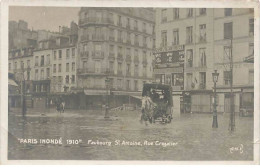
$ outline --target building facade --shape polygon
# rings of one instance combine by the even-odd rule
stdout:
[[[152,54],[155,40],[154,23],[154,11],[150,9],[128,8],[81,8],[79,15],[79,34],[78,47],[79,59],[77,76],[78,74],[78,87],[83,89],[86,95],[107,95],[107,86],[116,94],[129,94],[140,91],[144,82],[152,81]],[[109,84],[105,82],[109,80]]]
[[[253,36],[250,37],[249,29],[252,29],[252,22],[253,14],[251,10],[247,9],[221,9],[199,8],[195,9],[191,8],[173,8],[169,9],[166,8],[162,9],[156,9],[156,47],[159,53],[165,52],[171,53],[170,49],[183,47],[179,53],[185,51],[184,58],[173,61],[174,64],[167,63],[162,65],[155,66],[154,74],[163,83],[170,83],[176,92],[175,100],[181,103],[181,111],[204,112],[211,112],[213,99],[212,92],[213,83],[212,78],[212,73],[216,68],[220,74],[217,86],[220,88],[223,84],[224,78],[223,74],[224,70],[219,68],[224,66],[223,62],[228,63],[223,47],[228,40],[225,40],[224,35],[232,34],[234,29],[233,51],[234,58],[234,64],[239,64],[239,68],[234,69],[233,84],[242,87],[248,87],[249,81],[241,83],[239,72],[246,72],[245,78],[252,80],[253,71],[247,68],[251,66],[253,68],[251,64],[243,62],[244,59],[252,49]],[[219,93],[219,111],[224,112],[224,104],[223,94]],[[236,112],[241,106],[241,98],[236,98]],[[244,42],[236,43],[236,39],[240,39],[242,38]],[[243,52],[239,52],[238,49],[242,49],[241,46],[243,46]],[[231,22],[234,26],[230,24],[225,24]],[[157,56],[158,52],[154,54]],[[181,62],[181,64],[175,64]]]

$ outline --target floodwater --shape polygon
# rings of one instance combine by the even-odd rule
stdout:
[[[116,111],[110,112],[110,119],[104,119],[104,111],[100,110],[68,110],[61,114],[57,113],[53,110],[51,110],[42,116],[40,111],[33,111],[27,114],[27,117],[23,118],[19,113],[15,112],[9,113],[9,130],[8,153],[8,159],[15,160],[108,160],[171,160],[175,161],[200,160],[208,161],[217,160],[253,160],[253,117],[236,117],[236,129],[234,133],[230,133],[228,129],[229,123],[229,114],[218,115],[218,126],[217,130],[212,128],[212,115],[208,114],[190,114],[174,115],[172,123],[168,124],[157,123],[145,125],[140,123],[140,113],[137,111]],[[54,140],[58,141],[61,137],[62,144],[53,144]],[[46,144],[47,139],[53,139],[52,143]],[[46,143],[40,143],[40,139],[44,141]]]

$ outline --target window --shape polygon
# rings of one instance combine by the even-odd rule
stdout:
[[[83,68],[86,69],[87,67],[87,61],[83,61]]]
[[[70,49],[66,49],[66,58],[69,59],[70,55]]]
[[[200,36],[199,41],[201,42],[205,42],[206,40],[206,24],[202,24],[201,26],[200,24]]]
[[[199,10],[199,14],[202,15],[206,15],[206,8],[200,8]]]
[[[122,79],[117,79],[117,84],[119,89],[122,89]]]
[[[179,19],[179,8],[175,8],[174,10],[173,8],[174,14],[174,19]]]
[[[200,79],[199,77],[200,81],[200,83],[199,88],[202,89],[206,89],[206,72],[200,72],[199,75]]]
[[[122,36],[122,31],[120,30],[118,30],[118,41],[121,42],[123,41]]]
[[[118,15],[118,26],[122,26],[122,22],[121,17],[122,16]]]
[[[36,69],[35,72],[35,80],[38,80],[38,69]]]
[[[188,8],[187,11],[187,17],[193,17],[193,9],[192,8]]]
[[[101,51],[102,46],[100,44],[96,44],[94,47],[95,51]]]
[[[59,59],[62,59],[62,50],[59,50]]]
[[[50,68],[47,68],[46,71],[46,77],[49,78],[50,76]]]
[[[185,52],[187,52],[186,56],[187,54],[187,67],[193,67],[193,50],[192,49],[189,49]]]
[[[224,46],[223,62],[224,63],[229,63],[230,62],[231,54],[231,50],[230,46]]]
[[[146,23],[143,22],[143,32],[146,32]]]
[[[102,16],[102,12],[96,11],[96,16],[97,22],[101,22]]]
[[[109,70],[112,74],[114,71],[114,63],[115,62],[111,61],[109,63]]]
[[[134,29],[137,30],[138,30],[138,24],[137,20],[135,20],[134,25]]]
[[[127,90],[128,90],[132,89],[130,87],[130,80],[127,80]]]
[[[253,56],[254,54],[254,43],[250,43],[249,46],[249,56]]]
[[[138,81],[136,79],[134,82],[134,88],[136,92],[138,89]]]
[[[162,23],[165,22],[167,22],[167,9],[162,9],[161,14],[161,19]]]
[[[161,43],[162,47],[166,47],[167,45],[167,31],[163,31],[161,34],[162,44]]]
[[[147,60],[147,56],[146,51],[143,51],[143,61],[146,61]]]
[[[146,77],[147,75],[147,66],[145,64],[143,67],[143,77]]]
[[[42,54],[41,58],[41,62],[40,65],[43,66],[44,66],[44,56]]]
[[[115,36],[114,38],[114,29],[109,29],[109,40],[114,40]]]
[[[109,47],[109,51],[110,53],[114,53],[114,45],[110,45]]]
[[[95,73],[101,73],[101,62],[97,60],[95,62]]]
[[[186,85],[186,89],[188,89],[188,90],[193,88],[194,86],[193,87],[192,77],[192,73],[187,73],[187,80],[185,81],[187,81]]]
[[[75,48],[72,48],[72,57],[75,57]]]
[[[184,82],[183,78],[183,74],[179,73],[173,73],[172,76],[172,86],[183,86],[183,82]]]
[[[225,8],[224,10],[225,16],[231,16],[232,14],[232,8]]]
[[[27,68],[30,68],[30,60],[27,60]]]
[[[15,62],[14,70],[15,69],[16,71],[17,67],[17,62]]]
[[[69,84],[69,75],[66,75],[66,84]]]
[[[54,52],[54,60],[56,60],[57,56],[57,52],[55,50]]]
[[[130,57],[131,60],[131,49],[129,48],[127,48],[126,52],[126,56],[129,57]]]
[[[224,79],[224,85],[230,85],[231,78],[231,74],[230,71],[225,71],[223,72],[224,74],[223,73]]]
[[[61,64],[59,64],[59,67],[58,72],[61,72],[62,68]]]
[[[21,69],[24,69],[24,63],[25,62],[21,61]]]
[[[254,70],[249,70],[249,84],[254,84]]]
[[[8,67],[10,71],[12,69],[11,64],[10,62]]]
[[[186,27],[186,43],[188,44],[193,42],[193,33],[192,28],[193,28],[191,25],[190,27]]]
[[[75,82],[75,75],[72,75],[71,82],[73,85]]]
[[[76,71],[75,70],[75,62],[72,62],[72,72]]]
[[[30,71],[27,71],[27,80],[30,80]],[[29,85],[28,84],[28,86],[29,86]]]
[[[126,67],[126,74],[130,75],[130,64],[127,64]]]
[[[69,63],[66,63],[66,72],[69,72]]]
[[[144,36],[143,39],[143,46],[146,47],[147,47],[147,43],[146,40],[147,42],[147,37]]]
[[[118,62],[118,73],[121,74],[122,74],[122,63],[120,62]]]
[[[137,76],[138,76],[139,69],[138,65],[135,65],[134,73],[136,77]]]
[[[109,22],[114,24],[113,15],[113,13],[109,13],[108,19],[109,17]]]
[[[139,35],[135,35],[135,42],[134,40],[135,45],[139,45],[138,36]]]
[[[254,35],[254,19],[249,19],[249,35],[252,36]]]
[[[35,66],[38,66],[39,61],[39,57],[37,55],[35,58]]]
[[[200,59],[200,65],[201,67],[205,67],[206,65],[206,49],[205,48],[201,48],[199,49]]]
[[[56,64],[54,64],[53,67],[53,73],[56,73]]]
[[[175,30],[173,30],[173,45],[178,45],[179,43],[179,30],[177,29]]]
[[[233,37],[233,26],[232,22],[228,23],[224,23],[224,39],[232,39]]]
[[[41,73],[41,80],[45,79],[44,78],[44,70],[42,68]]]
[[[46,57],[46,65],[49,65],[50,63],[50,57],[49,53]]]
[[[131,44],[131,37],[130,32],[127,32],[127,43]]]
[[[127,18],[127,23],[126,27],[129,28],[130,28],[130,18]]]

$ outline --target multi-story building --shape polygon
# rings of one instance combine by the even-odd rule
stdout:
[[[75,88],[76,88],[76,64],[77,52],[77,48],[75,44],[69,44],[69,38],[66,37],[59,37],[60,41],[63,38],[68,42],[64,45],[60,45],[56,47],[53,49],[52,70],[52,74],[51,91],[52,93],[63,92],[69,92]]]
[[[108,78],[110,82],[109,87],[113,89],[114,94],[131,94],[132,92],[141,91],[143,83],[152,80],[152,54],[155,40],[154,39],[155,32],[154,29],[154,12],[152,9],[136,8],[81,8],[79,15],[79,36],[78,51],[79,55],[78,70],[78,87],[83,89],[86,95],[102,95],[107,94],[106,89],[106,79]]]
[[[188,96],[191,99],[185,99],[185,103],[183,110],[195,112],[208,112],[212,111],[212,86],[213,88],[212,74],[215,69],[219,70],[220,74],[217,86],[223,85],[223,81],[227,73],[223,76],[224,71],[219,68],[224,66],[223,62],[228,61],[224,51],[223,45],[226,45],[228,40],[223,37],[230,35],[234,30],[233,43],[233,55],[235,55],[234,64],[239,64],[239,68],[234,72],[234,85],[244,85],[242,88],[248,84],[248,80],[252,81],[253,70],[247,70],[251,65],[242,61],[246,55],[244,52],[250,53],[250,45],[252,51],[252,45],[253,39],[248,30],[253,30],[253,13],[248,9],[219,9],[199,8],[195,9],[191,8],[163,8],[161,9],[156,9],[156,42],[157,52],[155,53],[156,59],[156,63],[154,69],[155,76],[158,81],[171,84],[174,90],[174,97],[175,105],[182,104],[182,99]],[[247,82],[242,84],[239,73],[240,71],[244,72],[248,72]],[[224,107],[220,109],[224,102],[219,99],[219,111],[223,111]],[[238,97],[235,105],[239,106],[241,102]],[[238,48],[243,49],[243,52],[238,52]],[[162,65],[160,60],[166,60]],[[238,28],[233,28],[232,24]],[[239,39],[244,42],[239,42]],[[183,51],[186,54],[182,55]]]
[[[241,108],[246,109],[253,111],[254,107],[254,67],[252,63],[248,62],[248,58],[252,60],[254,53],[254,14],[253,9],[234,9],[229,8],[223,9],[214,10],[214,68],[218,70],[219,74],[219,80],[217,84],[218,99],[219,103],[218,107],[218,111],[224,112],[228,112],[230,109],[230,83],[231,79],[230,68],[230,60],[232,55],[233,61],[233,87],[235,107],[235,112],[238,112]]]

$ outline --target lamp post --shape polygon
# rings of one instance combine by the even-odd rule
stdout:
[[[107,76],[105,80],[107,95],[106,99],[107,97],[107,99],[105,111],[105,117],[103,118],[109,118],[108,110],[109,106],[109,86],[110,80]]]
[[[217,109],[216,96],[216,84],[218,80],[219,73],[218,73],[216,69],[213,74],[212,72],[212,76],[214,84],[214,104],[213,109],[214,107],[213,112],[213,119],[212,128],[218,128],[217,114],[217,110],[216,107]]]

